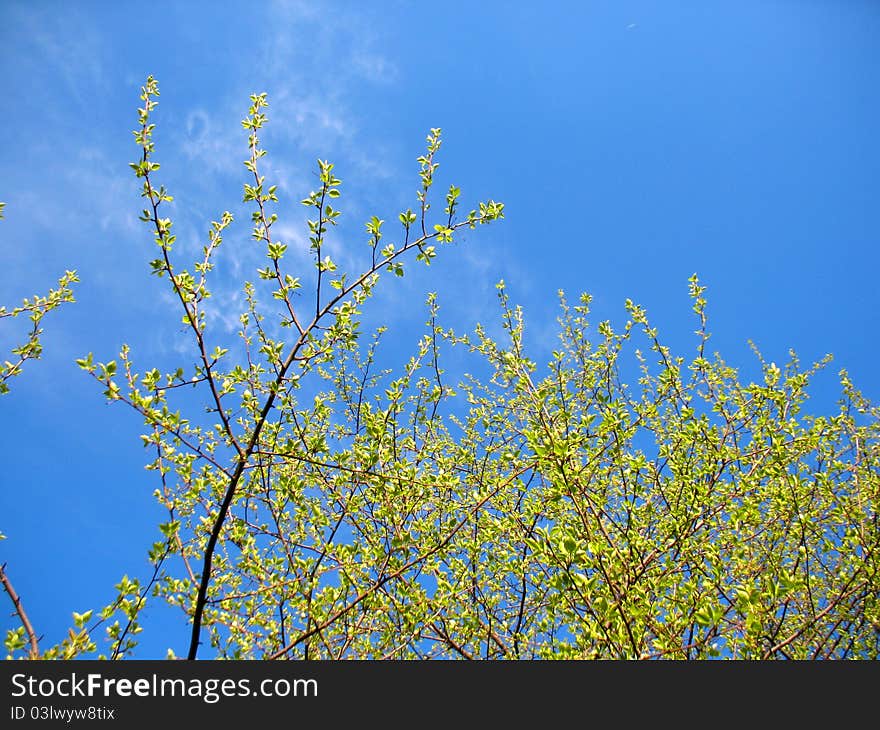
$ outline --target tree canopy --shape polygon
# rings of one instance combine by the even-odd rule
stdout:
[[[710,349],[705,289],[695,274],[689,282],[697,333],[692,353],[673,353],[639,304],[627,300],[625,323],[592,322],[589,294],[572,303],[560,292],[557,345],[546,363],[529,354],[524,314],[498,283],[499,337],[487,327],[461,333],[443,322],[438,297],[426,294],[424,331],[411,358],[389,369],[380,357],[384,327],[362,332],[362,314],[380,281],[403,276],[408,265],[430,264],[460,233],[503,218],[504,205],[491,199],[466,209],[454,184],[436,201],[433,187],[442,130],[431,129],[418,164],[420,185],[413,205],[388,223],[375,215],[364,224],[365,268],[347,272],[327,253],[326,240],[343,210],[342,184],[331,162],[318,160],[317,187],[304,198],[313,269],[301,271],[276,233],[278,190],[262,173],[260,131],[267,122],[267,95],[253,94],[243,125],[249,138],[243,199],[252,206],[252,240],[265,251],[264,265],[242,284],[247,304],[236,338],[210,326],[211,273],[234,215],[226,211],[210,224],[200,258],[181,263],[152,138],[159,86],[151,76],[143,88],[135,137],[141,156],[131,166],[142,184],[143,220],[157,246],[150,271],[167,282],[191,336],[192,358],[171,373],[135,362],[127,346],[109,362],[88,355],[77,362],[100,384],[105,396],[140,413],[158,500],[169,514],[149,552],[151,575],[123,578],[106,608],[75,615],[69,636],[51,648],[41,648],[24,612],[5,640],[10,656],[70,657],[95,653],[114,659],[135,655],[144,604],[155,599],[179,607],[192,623],[184,656],[235,658],[455,658],[482,659],[656,658],[877,658],[880,651],[880,441],[880,414],[841,370],[838,409],[820,416],[805,408],[811,379],[830,359],[803,367],[794,352],[782,367],[761,358],[761,381],[743,382],[738,371]],[[30,312],[35,327],[19,358],[39,357],[39,317],[71,297],[72,271],[48,297],[27,300],[10,314]],[[446,362],[453,351],[466,365],[450,375]],[[7,362],[0,387],[21,367]]]

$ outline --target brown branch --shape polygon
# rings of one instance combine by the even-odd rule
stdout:
[[[468,660],[474,660],[474,656],[468,652],[465,648],[461,646],[450,637],[447,632],[441,629],[435,621],[430,624],[430,627],[437,633],[439,638],[458,654]],[[432,638],[434,637],[427,636],[425,638]]]
[[[153,187],[148,171],[144,176],[146,193],[152,208],[152,216],[149,220],[155,225],[157,239],[160,243],[164,265],[163,269],[167,272],[176,295],[186,313],[186,319],[196,339],[200,357],[204,367],[205,378],[208,383],[218,413],[229,441],[240,457],[243,452],[221,402],[221,396],[217,389],[212,369],[213,365],[209,360],[204,340],[204,336],[197,313],[197,303],[190,304],[185,292],[183,291],[176,275],[170,258],[169,229],[160,224],[158,209],[162,201],[161,188],[158,194]],[[147,162],[149,157],[148,150],[144,149],[142,162]],[[143,127],[146,131],[146,122]]]
[[[16,612],[25,631],[29,639],[30,649],[28,656],[29,659],[35,659],[39,657],[38,639],[29,618],[22,605],[21,600],[11,583],[6,573],[6,565],[5,563],[0,566],[0,581],[13,604]]]

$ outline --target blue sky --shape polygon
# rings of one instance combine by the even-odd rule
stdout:
[[[873,2],[741,0],[737,2],[333,2],[73,3],[5,0],[0,6],[1,117],[0,198],[8,204],[0,228],[0,301],[9,306],[52,285],[65,268],[78,270],[77,300],[45,321],[44,358],[27,369],[0,403],[4,466],[0,480],[0,555],[46,645],[62,639],[71,612],[103,605],[122,573],[147,577],[146,551],[164,514],[155,504],[137,417],[123,407],[105,404],[98,387],[73,364],[87,352],[111,360],[126,341],[140,367],[190,362],[178,314],[148,267],[153,239],[139,220],[139,187],[127,165],[138,156],[132,136],[140,87],[151,73],[162,87],[155,138],[162,181],[176,197],[173,215],[182,253],[198,250],[210,221],[227,208],[240,214],[224,245],[216,295],[218,332],[236,320],[242,297],[234,282],[254,268],[248,216],[240,202],[247,137],[241,126],[251,92],[268,92],[267,177],[279,186],[279,231],[296,247],[306,240],[301,200],[314,186],[315,158],[330,158],[344,184],[338,256],[355,263],[366,249],[362,223],[374,214],[390,221],[415,202],[418,157],[429,127],[444,128],[439,185],[458,184],[466,207],[487,197],[505,202],[505,222],[471,233],[429,268],[387,285],[374,302],[373,317],[392,325],[404,351],[424,318],[424,292],[437,290],[445,321],[459,329],[496,322],[495,283],[503,277],[513,302],[522,304],[536,355],[553,346],[557,290],[594,295],[594,318],[625,322],[624,299],[643,303],[666,343],[686,355],[695,341],[686,280],[696,271],[707,288],[712,346],[747,375],[757,370],[746,341],[752,338],[769,360],[784,361],[790,347],[808,362],[833,352],[834,364],[817,382],[812,407],[829,408],[837,396],[834,373],[844,366],[871,400],[880,400],[877,291],[880,129],[880,6]],[[154,608],[146,614],[142,658],[184,651],[189,635],[178,617]],[[5,323],[0,335],[3,359],[21,331]],[[16,624],[5,607],[0,613],[1,632]]]

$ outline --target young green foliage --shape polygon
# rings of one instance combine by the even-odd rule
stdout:
[[[288,269],[286,244],[274,238],[272,230],[278,216],[268,208],[278,202],[277,187],[266,183],[259,164],[266,152],[260,145],[259,133],[267,121],[267,95],[254,93],[243,126],[248,133],[249,158],[244,162],[251,179],[244,186],[244,202],[254,204],[252,238],[265,247],[268,265],[257,270],[257,282],[243,282],[248,308],[240,317],[239,344],[221,341],[225,334],[209,330],[203,303],[210,297],[209,276],[222,231],[233,222],[229,212],[211,225],[203,259],[185,270],[173,259],[173,221],[160,212],[173,198],[153,181],[160,164],[154,161],[151,114],[157,105],[158,85],[151,77],[143,88],[136,139],[142,158],[130,166],[143,181],[142,194],[148,204],[140,218],[150,225],[161,255],[150,264],[154,273],[167,279],[183,311],[183,321],[192,333],[197,360],[191,368],[163,374],[155,367],[137,374],[124,347],[117,362],[96,363],[91,355],[78,362],[102,384],[107,398],[124,402],[141,413],[149,430],[142,439],[157,455],[149,467],[158,471],[162,484],[156,495],[168,510],[174,529],[167,550],[153,550],[163,561],[171,550],[184,574],[175,575],[156,558],[156,592],[191,615],[193,627],[188,656],[195,659],[202,641],[202,624],[210,628],[210,641],[219,648],[222,634],[233,622],[223,604],[229,591],[237,593],[248,575],[259,575],[264,582],[286,582],[278,548],[261,549],[253,526],[270,517],[277,525],[300,516],[284,513],[286,503],[276,506],[274,495],[285,474],[270,455],[280,446],[304,451],[312,461],[324,456],[328,447],[327,434],[305,432],[322,419],[328,408],[319,394],[307,408],[297,396],[304,383],[312,394],[319,385],[324,367],[342,353],[356,352],[361,308],[386,270],[402,276],[403,260],[410,251],[426,263],[434,254],[434,241],[452,242],[455,230],[503,218],[501,203],[483,203],[463,221],[454,220],[458,188],[451,190],[444,223],[427,230],[428,192],[437,163],[432,160],[440,145],[440,130],[430,131],[427,156],[420,158],[422,186],[417,196],[421,213],[421,235],[410,235],[415,216],[410,210],[403,219],[404,243],[379,245],[382,221],[374,216],[366,226],[373,239],[371,262],[363,271],[343,272],[324,251],[328,230],[339,221],[340,181],[331,162],[318,160],[319,187],[301,202],[314,211],[308,223],[315,268],[311,281],[314,297],[311,309],[297,296],[310,277],[308,272]],[[170,405],[176,389],[185,384],[203,392],[216,423],[185,417]],[[278,309],[264,309],[259,300],[258,284],[267,283]],[[287,461],[298,458],[292,451]]]
[[[0,363],[0,396],[9,392],[9,380],[21,374],[24,363],[30,360],[40,359],[42,352],[42,321],[46,315],[64,303],[74,301],[72,285],[79,281],[75,271],[65,271],[64,275],[58,279],[58,289],[50,289],[47,295],[35,295],[31,298],[25,298],[21,304],[10,309],[0,305],[0,320],[26,316],[30,321],[30,329],[26,332],[24,341],[10,350],[13,360],[6,360]],[[2,220],[5,203],[0,202],[0,220]]]
[[[795,355],[781,368],[760,358],[761,381],[744,383],[736,369],[709,352],[705,290],[694,275],[689,290],[698,324],[696,350],[685,358],[664,345],[643,308],[627,300],[624,327],[589,323],[590,296],[571,306],[560,292],[559,343],[542,368],[527,353],[523,312],[510,304],[503,282],[497,285],[503,336],[495,340],[480,326],[464,336],[440,325],[437,297],[428,295],[426,325],[410,359],[393,369],[382,368],[383,327],[368,335],[361,331],[361,311],[385,273],[402,276],[407,255],[427,265],[458,231],[503,218],[503,204],[486,200],[458,220],[460,188],[450,185],[439,221],[429,215],[442,133],[432,128],[419,165],[415,207],[398,214],[399,230],[377,215],[365,222],[369,259],[362,270],[344,271],[328,254],[328,237],[342,215],[342,184],[331,162],[318,160],[318,186],[305,198],[312,265],[300,271],[273,230],[284,202],[262,174],[259,132],[267,122],[267,95],[254,93],[243,126],[249,136],[243,199],[253,207],[251,237],[267,257],[243,288],[247,304],[236,339],[211,326],[206,311],[214,260],[232,214],[210,223],[202,257],[186,269],[174,257],[173,221],[163,213],[173,198],[156,181],[151,117],[159,90],[151,77],[142,90],[136,141],[142,158],[132,165],[147,203],[143,216],[160,251],[150,269],[169,283],[192,339],[192,361],[171,371],[136,369],[127,346],[110,362],[78,361],[110,398],[140,413],[158,500],[169,515],[149,553],[153,576],[143,583],[126,577],[116,587],[117,597],[90,626],[91,614],[75,614],[70,637],[45,655],[70,656],[94,651],[93,630],[104,622],[113,659],[132,654],[148,596],[180,608],[193,623],[184,654],[193,659],[206,647],[221,658],[460,658],[475,659],[658,658],[877,658],[880,653],[880,410],[861,395],[843,370],[838,411],[822,416],[806,411],[809,382],[829,359],[803,370]],[[34,651],[24,625],[6,637],[10,655]],[[446,355],[452,349],[481,377],[446,372]]]

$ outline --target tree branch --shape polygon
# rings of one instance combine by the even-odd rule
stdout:
[[[28,656],[29,659],[35,659],[39,657],[38,639],[27,614],[24,609],[20,599],[6,573],[6,565],[5,563],[0,566],[0,581],[13,604],[16,612],[28,638],[30,646],[30,650]]]

